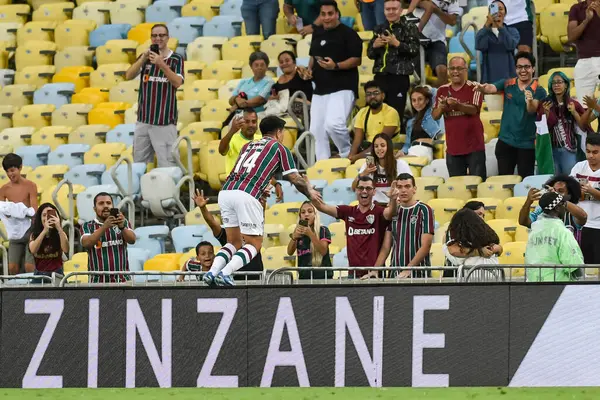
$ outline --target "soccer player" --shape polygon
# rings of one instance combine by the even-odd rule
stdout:
[[[395,181],[391,183],[390,200],[386,208],[373,203],[373,199],[375,192],[375,184],[371,176],[360,176],[355,190],[358,202],[358,206],[348,206],[344,205],[332,206],[320,201],[314,203],[318,210],[335,218],[344,220],[346,229],[348,261],[350,267],[369,267],[376,266],[377,257],[380,251],[389,221],[394,217],[396,210],[396,197]],[[357,277],[366,276],[367,271],[358,271],[353,274]]]
[[[282,145],[285,121],[275,116],[268,116],[261,121],[260,130],[263,136],[261,140],[249,143],[244,146],[234,167],[218,196],[218,202],[228,241],[217,254],[210,270],[203,278],[208,285],[234,286],[234,281],[231,275],[250,262],[261,250],[263,239],[264,218],[263,207],[259,201],[274,174],[279,172],[310,200],[320,199],[320,194],[310,186],[306,180],[298,173],[290,151]]]

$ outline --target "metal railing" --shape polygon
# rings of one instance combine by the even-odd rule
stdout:
[[[302,91],[296,91],[289,100],[288,107],[287,111],[290,116],[297,126],[299,131],[304,131],[310,129],[310,117],[308,107],[308,100],[305,93]],[[297,100],[301,100],[303,107],[303,119],[304,123],[296,116],[293,110],[293,105]]]
[[[309,131],[310,127],[310,117],[308,109],[307,98],[304,92],[298,91],[292,95],[288,104],[288,113],[298,127],[298,131],[302,132],[297,139],[292,152],[295,154],[302,169],[306,169],[316,163],[316,143],[314,135]],[[300,98],[303,105],[303,123],[295,114],[292,108],[295,101]],[[306,153],[306,159],[301,153],[301,146],[305,143]]]
[[[5,286],[16,287],[23,286],[30,287],[28,286],[38,285],[45,286],[50,285],[54,286],[54,284],[58,282],[58,280],[62,278],[62,275],[56,273],[52,273],[52,276],[38,275],[7,275],[9,274],[0,275],[0,286]],[[28,281],[24,283],[14,283],[20,281]],[[6,283],[8,282],[14,282],[12,283]]]
[[[184,175],[180,181],[176,185],[176,190],[178,194],[186,182],[188,183],[189,201],[189,209],[186,209],[180,199],[179,195],[175,196],[175,201],[182,214],[185,214],[189,211],[193,210],[195,206],[193,199],[195,190],[193,163],[192,156],[193,158],[192,144],[191,139],[187,136],[179,136],[173,145],[172,150],[172,154],[177,164],[182,171]],[[186,149],[187,161],[187,167],[182,164],[179,149],[179,144],[183,141],[185,141],[187,145]]]
[[[7,236],[3,230],[0,230],[0,251],[2,254],[2,264],[3,269],[2,270],[3,275],[9,275],[8,262],[8,251],[6,247],[4,246],[4,242],[8,241],[9,240]]]
[[[75,228],[74,219],[75,208],[74,204],[75,200],[73,188],[73,184],[66,179],[62,179],[55,188],[52,193],[52,199],[60,214],[60,215],[68,217],[63,221],[63,226],[68,228],[69,252],[68,256],[70,260],[74,253]],[[68,189],[67,200],[68,198],[68,214],[62,207],[58,198],[58,193],[63,185],[67,185]]]
[[[135,228],[135,207],[133,189],[133,173],[132,162],[130,158],[126,156],[119,157],[119,159],[111,169],[110,173],[113,180],[122,196],[121,201],[115,207],[121,210],[123,206],[127,206],[128,216],[128,220],[131,225],[132,229]],[[119,180],[117,174],[117,168],[122,163],[126,163],[127,167],[127,174],[128,186],[126,190]]]
[[[463,27],[459,36],[459,41],[461,45],[471,60],[475,59],[476,65],[476,76],[477,82],[481,82],[481,75],[482,77],[481,67],[480,52],[476,50],[474,55],[464,40],[464,36],[470,27],[472,27],[474,31],[474,37],[476,37],[478,30],[477,26],[474,22],[470,22],[465,26]]]

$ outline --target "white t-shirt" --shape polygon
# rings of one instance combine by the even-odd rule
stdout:
[[[586,195],[586,200],[580,200],[578,204],[587,214],[587,221],[584,227],[596,229],[600,229],[600,201],[593,199],[588,195]],[[587,180],[595,189],[600,189],[600,170],[592,171],[587,161],[580,161],[573,168],[570,175],[579,180]]]
[[[446,42],[446,25],[436,14],[432,14],[428,22],[423,29],[423,35],[432,41],[441,41]],[[458,0],[431,0],[435,5],[443,11],[451,15],[455,14],[460,17],[464,11],[459,5]],[[413,14],[420,19],[424,13],[423,9],[417,7]]]
[[[389,190],[391,186],[391,182],[388,182],[387,177],[385,173],[385,169],[378,165],[378,169],[375,174],[375,178],[372,173],[370,176],[374,179],[374,183],[376,188],[375,194],[373,200],[375,202],[388,204],[389,200],[386,194]],[[403,160],[397,158],[397,175],[403,173],[407,173],[412,175],[409,165]],[[363,172],[366,169],[367,165],[366,163],[359,169],[359,174]]]
[[[507,11],[504,21],[505,25],[512,25],[521,22],[530,20],[527,13],[527,4],[531,0],[503,0],[506,7]],[[493,1],[495,0],[488,0],[488,7]],[[480,29],[483,27],[477,27]]]

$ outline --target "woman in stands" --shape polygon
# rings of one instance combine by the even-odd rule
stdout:
[[[413,118],[408,120],[406,130],[406,140],[402,150],[398,154],[398,156],[409,155],[410,147],[417,142],[419,142],[425,145],[431,146],[434,138],[441,133],[441,128],[443,125],[443,119],[435,120],[432,116],[432,108],[435,95],[434,89],[427,86],[417,86],[411,92],[410,97],[413,114]]]
[[[378,204],[384,206],[388,205],[389,199],[386,194],[391,189],[391,184],[399,174],[404,173],[412,174],[409,166],[403,159],[395,159],[392,140],[387,134],[381,133],[375,136],[371,145],[371,156],[367,156],[367,162],[359,169],[359,174],[352,184],[353,190],[356,190],[359,178],[363,176],[368,176],[372,178],[375,184],[376,190],[373,201]]]
[[[307,72],[306,68],[296,65],[296,57],[292,51],[283,51],[278,55],[279,66],[283,73],[272,87],[272,94],[268,101],[277,101],[284,98],[290,99],[296,92],[300,91],[304,93],[309,103],[312,99],[313,89],[311,80],[307,79]],[[293,113],[301,119],[303,116],[303,112],[302,103],[299,98],[292,106]],[[287,112],[287,103],[284,111]]]
[[[507,13],[507,9],[503,1],[497,0],[489,4],[489,12],[486,23],[482,29],[477,32],[475,43],[476,50],[482,51],[482,83],[492,83],[503,79],[507,79],[516,75],[514,57],[514,53],[519,43],[520,37],[519,31],[514,27],[508,26],[503,22]]]
[[[55,206],[49,203],[44,203],[39,208],[33,219],[29,245],[29,250],[33,254],[35,262],[35,268],[34,275],[38,275],[51,276],[53,272],[63,275],[63,253],[67,253],[69,249],[69,244],[67,236],[62,227],[62,223],[58,211]]]
[[[249,63],[253,73],[253,77],[242,79],[233,92],[232,96],[229,100],[229,104],[232,106],[233,110],[238,109],[252,108],[259,112],[264,111],[264,105],[270,97],[273,80],[266,75],[270,61],[266,53],[259,51],[250,54]]]
[[[581,150],[581,136],[577,133],[578,129],[589,133],[593,133],[591,128],[582,116],[586,112],[580,103],[570,97],[570,79],[562,72],[558,71],[551,74],[548,84],[548,96],[538,104],[538,116],[545,115],[547,120],[552,146],[552,158],[554,162],[554,173],[569,175],[574,165],[579,161],[585,160],[585,155]]]
[[[288,245],[287,250],[288,255],[293,255],[297,250],[297,267],[332,267],[329,251],[329,245],[331,242],[331,235],[329,229],[325,226],[320,225],[319,215],[315,207],[310,201],[305,201],[301,207],[299,215],[299,221],[293,233],[290,235],[291,239]],[[299,270],[299,279],[325,279],[325,271],[305,271]],[[333,275],[333,271],[327,271],[327,279],[331,279]]]

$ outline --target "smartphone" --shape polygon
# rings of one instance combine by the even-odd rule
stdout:
[[[296,19],[296,28],[299,33],[303,28],[304,26],[302,18],[298,17]]]
[[[308,221],[306,220],[300,220],[299,223],[299,225],[304,227],[308,227]]]
[[[494,2],[490,5],[489,10],[490,14],[493,16],[497,15],[499,12],[499,8],[498,4]]]
[[[47,218],[53,217],[56,217],[57,215],[56,211],[53,209],[48,209],[47,214],[46,212]]]
[[[116,218],[118,218],[118,217],[120,213],[119,209],[117,208],[111,208],[110,211],[110,216],[112,216]]]
[[[375,161],[374,156],[368,155],[370,156],[366,156],[366,164],[369,165],[374,165],[375,163]]]
[[[385,30],[383,33],[383,36],[391,36],[391,32],[389,30]]]
[[[158,44],[151,44],[150,47],[150,51],[154,53],[159,54],[159,49]]]
[[[314,57],[317,62],[324,61],[324,58],[320,56],[316,56]]]

